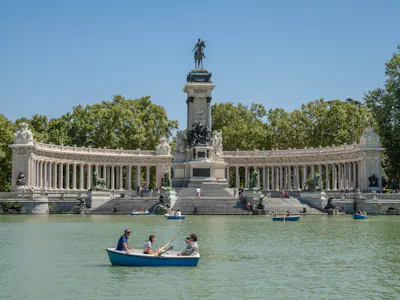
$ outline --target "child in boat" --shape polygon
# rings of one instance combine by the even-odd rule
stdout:
[[[145,243],[144,247],[143,254],[147,254],[156,255],[160,252],[157,250],[151,250],[152,245],[156,240],[156,236],[154,235],[150,235],[149,240]]]
[[[287,210],[285,214],[286,217],[289,217],[290,216],[290,212]]]

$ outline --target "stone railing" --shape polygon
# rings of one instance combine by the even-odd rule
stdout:
[[[37,150],[50,151],[68,153],[80,154],[107,155],[118,155],[141,156],[156,156],[156,150],[143,150],[139,149],[133,150],[115,149],[99,148],[90,148],[80,147],[68,146],[64,146],[35,142],[35,147]]]
[[[243,151],[238,150],[236,151],[223,151],[224,157],[233,157],[237,156],[242,157],[256,157],[279,156],[291,156],[310,155],[333,154],[352,151],[358,150],[361,148],[359,144],[352,144],[350,145],[346,145],[327,147],[309,148],[299,149],[295,149],[277,150],[279,149],[271,150],[265,150]]]
[[[43,199],[44,197],[49,198],[59,198],[60,200],[64,199],[75,200],[80,197],[84,197],[83,198],[87,197],[87,191],[78,192],[74,191],[68,192],[70,191],[49,191],[43,192],[37,191],[31,192],[33,191],[25,190],[26,191],[20,190],[22,191],[4,192],[0,192],[0,201],[7,200],[13,200],[17,201],[22,200],[30,201]]]

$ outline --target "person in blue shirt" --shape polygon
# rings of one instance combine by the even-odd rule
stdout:
[[[133,250],[130,245],[129,241],[129,237],[131,233],[131,229],[127,229],[123,232],[125,233],[120,237],[116,250],[120,251],[124,251],[128,254],[130,251],[133,252]]]

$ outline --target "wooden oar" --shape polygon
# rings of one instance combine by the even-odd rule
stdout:
[[[165,250],[161,251],[159,251],[158,256],[160,256],[166,252],[172,250],[173,248],[173,246],[171,246]]]
[[[160,248],[159,249],[160,252],[164,250],[170,243],[176,239],[176,237],[175,235],[172,239],[163,246]]]

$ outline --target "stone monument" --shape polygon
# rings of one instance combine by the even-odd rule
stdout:
[[[199,39],[193,51],[195,51],[195,67],[187,76],[187,82],[184,87],[183,91],[187,94],[187,120],[186,137],[184,130],[177,133],[177,145],[174,155],[174,164],[173,162],[174,176],[172,181],[173,187],[195,187],[207,183],[218,183],[227,187],[227,181],[225,177],[225,168],[227,164],[223,161],[222,142],[222,132],[211,132],[212,125],[211,114],[211,94],[215,86],[211,80],[211,73],[203,68],[203,64],[205,43]]]

